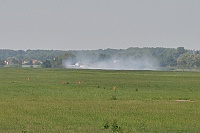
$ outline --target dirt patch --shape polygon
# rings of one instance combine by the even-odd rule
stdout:
[[[193,102],[195,101],[187,100],[175,100],[178,102]]]

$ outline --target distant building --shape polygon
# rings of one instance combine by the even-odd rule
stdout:
[[[34,64],[38,62],[38,60],[32,60],[32,64]]]

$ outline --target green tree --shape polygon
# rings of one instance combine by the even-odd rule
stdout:
[[[4,61],[1,59],[0,60],[0,67],[5,65]]]
[[[186,51],[184,47],[178,47],[177,50],[177,57],[181,56],[180,55],[185,53]]]
[[[181,55],[180,56],[177,60],[177,63],[179,67],[184,68],[190,69],[191,68],[195,66],[195,56],[194,55],[189,53],[188,51],[187,53],[185,53]]]
[[[104,54],[101,53],[99,56],[98,60],[101,61],[106,60],[112,58],[108,55]]]
[[[43,62],[42,65],[43,68],[51,68],[51,62],[48,60],[47,60]]]
[[[169,67],[174,66],[178,65],[177,64],[177,62],[174,56],[172,55],[170,55],[166,57],[166,63]]]
[[[52,68],[61,68],[66,66],[64,65],[71,65],[76,63],[76,56],[70,52],[67,52],[65,53],[54,58],[53,57],[53,61],[52,59],[51,62]]]
[[[200,67],[200,54],[196,54],[198,55],[195,55],[195,65],[196,67]]]

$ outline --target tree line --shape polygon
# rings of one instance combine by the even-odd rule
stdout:
[[[148,58],[152,60],[157,62],[161,68],[171,68],[190,69],[199,68],[200,66],[200,51],[190,50],[185,49],[184,47],[172,48],[163,48],[159,47],[155,48],[149,48],[147,47],[143,48],[131,47],[127,49],[109,49],[87,50],[76,50],[72,51],[52,50],[14,50],[0,49],[0,65],[1,67],[5,66],[9,64],[13,66],[21,67],[24,63],[25,62],[29,65],[33,65],[33,60],[41,61],[39,62],[41,63],[36,62],[36,65],[40,65],[41,67],[48,68],[60,68],[64,67],[64,62],[70,62],[70,65],[74,65],[78,62],[84,62],[89,61],[86,63],[94,63],[100,61],[112,59],[118,60],[119,59],[126,59],[128,58],[132,60],[142,61],[144,58]]]

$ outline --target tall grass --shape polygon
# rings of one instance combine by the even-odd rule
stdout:
[[[1,68],[0,73],[0,132],[106,132],[119,131],[119,129],[113,130],[114,125],[120,127],[120,132],[200,132],[200,126],[199,121],[200,119],[200,81],[200,73],[190,72],[171,72],[149,71],[119,71],[97,70],[81,70],[59,69],[27,69]],[[104,129],[106,123],[109,127]],[[116,99],[112,99],[114,95]]]

